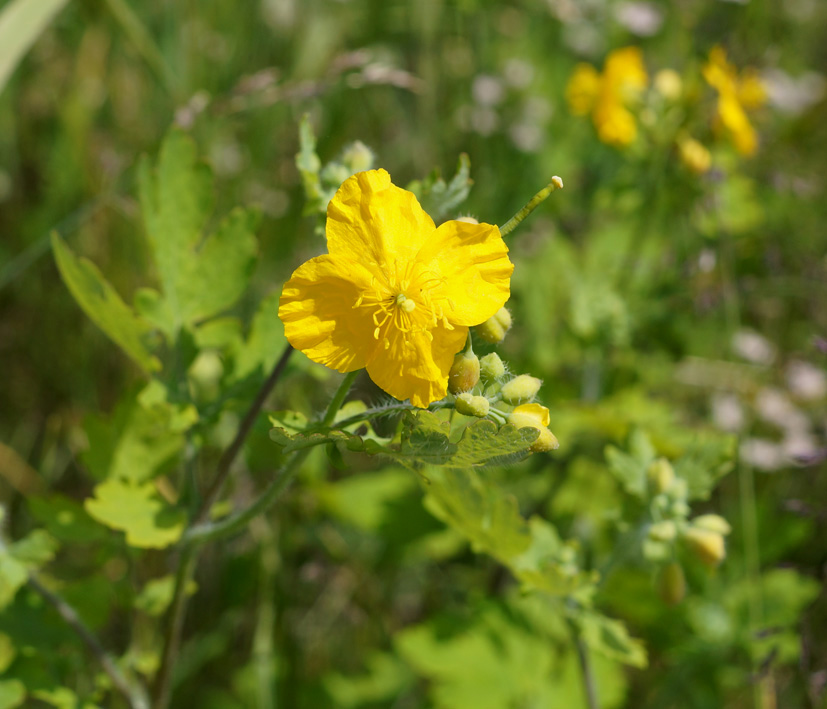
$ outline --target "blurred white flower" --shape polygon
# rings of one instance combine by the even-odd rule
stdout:
[[[739,451],[741,459],[745,462],[760,470],[767,471],[773,471],[782,468],[786,463],[786,457],[782,448],[774,442],[766,439],[758,438],[752,438],[742,441]]]
[[[729,394],[720,394],[714,396],[712,400],[712,416],[716,426],[722,430],[729,432],[737,432],[743,429],[745,421],[744,409],[739,399],[735,395]]]
[[[785,455],[792,460],[809,459],[818,454],[820,450],[819,445],[814,436],[805,431],[792,431],[782,440],[782,448]]]
[[[776,354],[776,349],[774,345],[761,335],[752,331],[742,330],[733,335],[732,347],[735,354],[746,360],[757,364],[768,365],[774,361]]]
[[[615,6],[615,20],[635,35],[648,37],[656,34],[662,26],[663,20],[663,11],[653,3],[647,2],[622,2]]]
[[[795,397],[806,400],[815,400],[823,398],[827,395],[827,376],[824,371],[805,361],[793,360],[786,366],[786,378],[790,391]]]
[[[523,152],[532,152],[538,150],[543,145],[544,132],[537,124],[522,121],[513,124],[509,129],[509,136],[516,147]]]
[[[534,76],[534,67],[530,63],[520,59],[512,58],[506,62],[503,73],[506,83],[513,87],[518,89],[527,87],[531,82]]]
[[[824,96],[827,88],[827,82],[823,76],[815,72],[807,72],[798,77],[794,77],[779,69],[771,69],[762,73],[762,81],[770,103],[781,112],[794,116],[799,115],[820,102]]]
[[[482,106],[495,106],[502,102],[504,95],[504,88],[501,80],[496,77],[488,75],[478,75],[474,80],[472,86],[472,94],[476,103]]]
[[[766,387],[759,391],[754,405],[760,417],[766,421],[775,425],[783,430],[800,432],[809,430],[810,424],[805,414],[798,409],[784,392],[776,388]]]

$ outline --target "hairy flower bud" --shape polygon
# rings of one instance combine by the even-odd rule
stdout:
[[[480,358],[481,372],[481,376],[484,380],[489,381],[497,380],[505,375],[505,367],[503,362],[497,353],[491,353]]]
[[[503,306],[497,313],[481,324],[476,326],[475,331],[483,340],[491,344],[499,344],[505,337],[505,335],[512,325],[512,318],[510,312]]]
[[[530,447],[530,451],[539,452],[553,450],[559,447],[559,442],[552,432],[547,428],[550,418],[548,409],[540,404],[533,403],[519,406],[508,416],[508,422],[519,429],[529,427],[538,429],[540,434]]]
[[[468,223],[473,224],[479,224],[479,222],[476,218],[469,215],[464,215],[456,218],[456,221]]]
[[[702,563],[711,568],[715,567],[726,557],[725,544],[723,534],[694,526],[688,528],[684,533],[684,540],[689,548]]]
[[[670,542],[676,538],[677,534],[677,527],[674,521],[670,520],[664,520],[650,525],[648,532],[648,536],[655,541]]]
[[[516,377],[504,384],[501,390],[502,400],[511,405],[517,405],[530,402],[536,395],[542,383],[541,379],[528,375],[524,374]]]
[[[669,461],[664,458],[659,458],[652,463],[648,469],[648,476],[653,490],[657,493],[663,493],[670,489],[675,479],[675,474],[672,466]]]
[[[461,352],[456,355],[452,366],[449,373],[448,389],[450,393],[455,394],[470,391],[478,383],[480,376],[480,362],[477,356],[472,352]]]
[[[658,591],[662,600],[669,605],[675,605],[681,602],[684,598],[686,594],[686,579],[681,565],[677,562],[671,562],[664,567],[661,572],[658,581]]]
[[[458,395],[455,403],[456,411],[464,415],[482,418],[488,415],[490,407],[490,403],[485,397],[473,395],[467,392]]]
[[[370,148],[360,141],[356,141],[345,148],[342,155],[342,160],[352,173],[369,170],[373,167],[374,161],[374,155]]]

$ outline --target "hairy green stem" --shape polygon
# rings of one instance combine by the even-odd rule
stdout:
[[[504,226],[500,227],[500,233],[504,237],[509,234],[525,219],[553,192],[563,187],[563,182],[560,177],[554,176],[547,186],[534,195],[531,200],[510,219]]]

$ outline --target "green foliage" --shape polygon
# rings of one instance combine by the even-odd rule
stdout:
[[[455,174],[447,184],[442,177],[439,170],[434,170],[424,179],[411,182],[407,185],[408,189],[416,194],[420,203],[427,213],[438,223],[448,217],[454,215],[458,207],[465,202],[468,197],[473,181],[470,177],[470,160],[467,154],[463,153],[459,158]]]

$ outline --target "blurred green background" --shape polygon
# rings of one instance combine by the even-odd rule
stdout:
[[[304,196],[295,161],[301,117],[308,113],[325,163],[356,139],[366,143],[400,186],[438,169],[450,177],[461,153],[468,153],[474,185],[462,212],[501,225],[555,174],[566,182],[512,237],[514,327],[500,351],[514,370],[544,378],[542,397],[562,449],[497,474],[524,510],[547,517],[599,564],[623,518],[621,496],[602,458],[606,442],[621,444],[635,427],[643,427],[663,448],[694,431],[733,433],[740,451],[734,468],[702,510],[725,515],[733,527],[725,563],[714,573],[688,567],[688,598],[673,608],[659,600],[652,569],[632,566],[609,575],[600,598],[650,649],[649,669],[598,667],[603,707],[827,707],[827,601],[824,594],[827,421],[827,206],[824,167],[827,162],[827,5],[819,0],[638,2],[553,0],[487,1],[251,0],[244,2],[69,0],[39,36],[0,92],[0,501],[6,509],[5,533],[15,539],[43,520],[26,500],[53,491],[79,502],[94,484],[78,457],[88,444],[83,422],[90,413],[111,414],[123,392],[138,386],[142,376],[77,307],[59,277],[47,244],[52,230],[99,267],[128,302],[153,271],[136,200],[135,167],[141,154],[154,154],[172,123],[192,134],[217,177],[216,214],[240,204],[261,207],[260,256],[252,287],[235,310],[246,320],[303,260],[324,250],[314,219],[302,215]],[[538,681],[564,650],[536,639],[542,615],[497,566],[456,541],[422,508],[417,480],[392,468],[372,467],[360,478],[320,460],[272,518],[213,554],[198,580],[173,707],[265,706],[256,678],[256,649],[271,642],[273,707],[585,707],[574,664]],[[134,555],[112,536],[92,535],[78,551],[60,553],[54,570],[95,628],[120,652],[136,645],[126,610],[138,588],[168,569],[162,552]],[[601,68],[609,51],[639,46],[648,75],[646,89],[627,102],[638,126],[637,140],[624,147],[603,144],[588,117],[571,114],[565,86],[580,61]],[[738,71],[751,66],[761,79],[767,99],[749,116],[760,142],[753,157],[738,154],[715,118],[716,94],[701,73],[714,46],[722,46]],[[320,408],[329,394],[330,382],[300,366],[272,408]],[[95,680],[83,660],[50,665],[45,681],[91,693]],[[689,134],[710,151],[711,167],[699,174],[681,160],[679,141]],[[53,627],[29,626],[32,647],[73,642],[55,619]],[[665,68],[680,76],[678,95],[669,97],[651,82]],[[268,608],[275,633],[263,641],[256,609]],[[264,471],[267,448],[249,454],[251,470]],[[500,691],[485,684],[493,675],[508,686]]]

